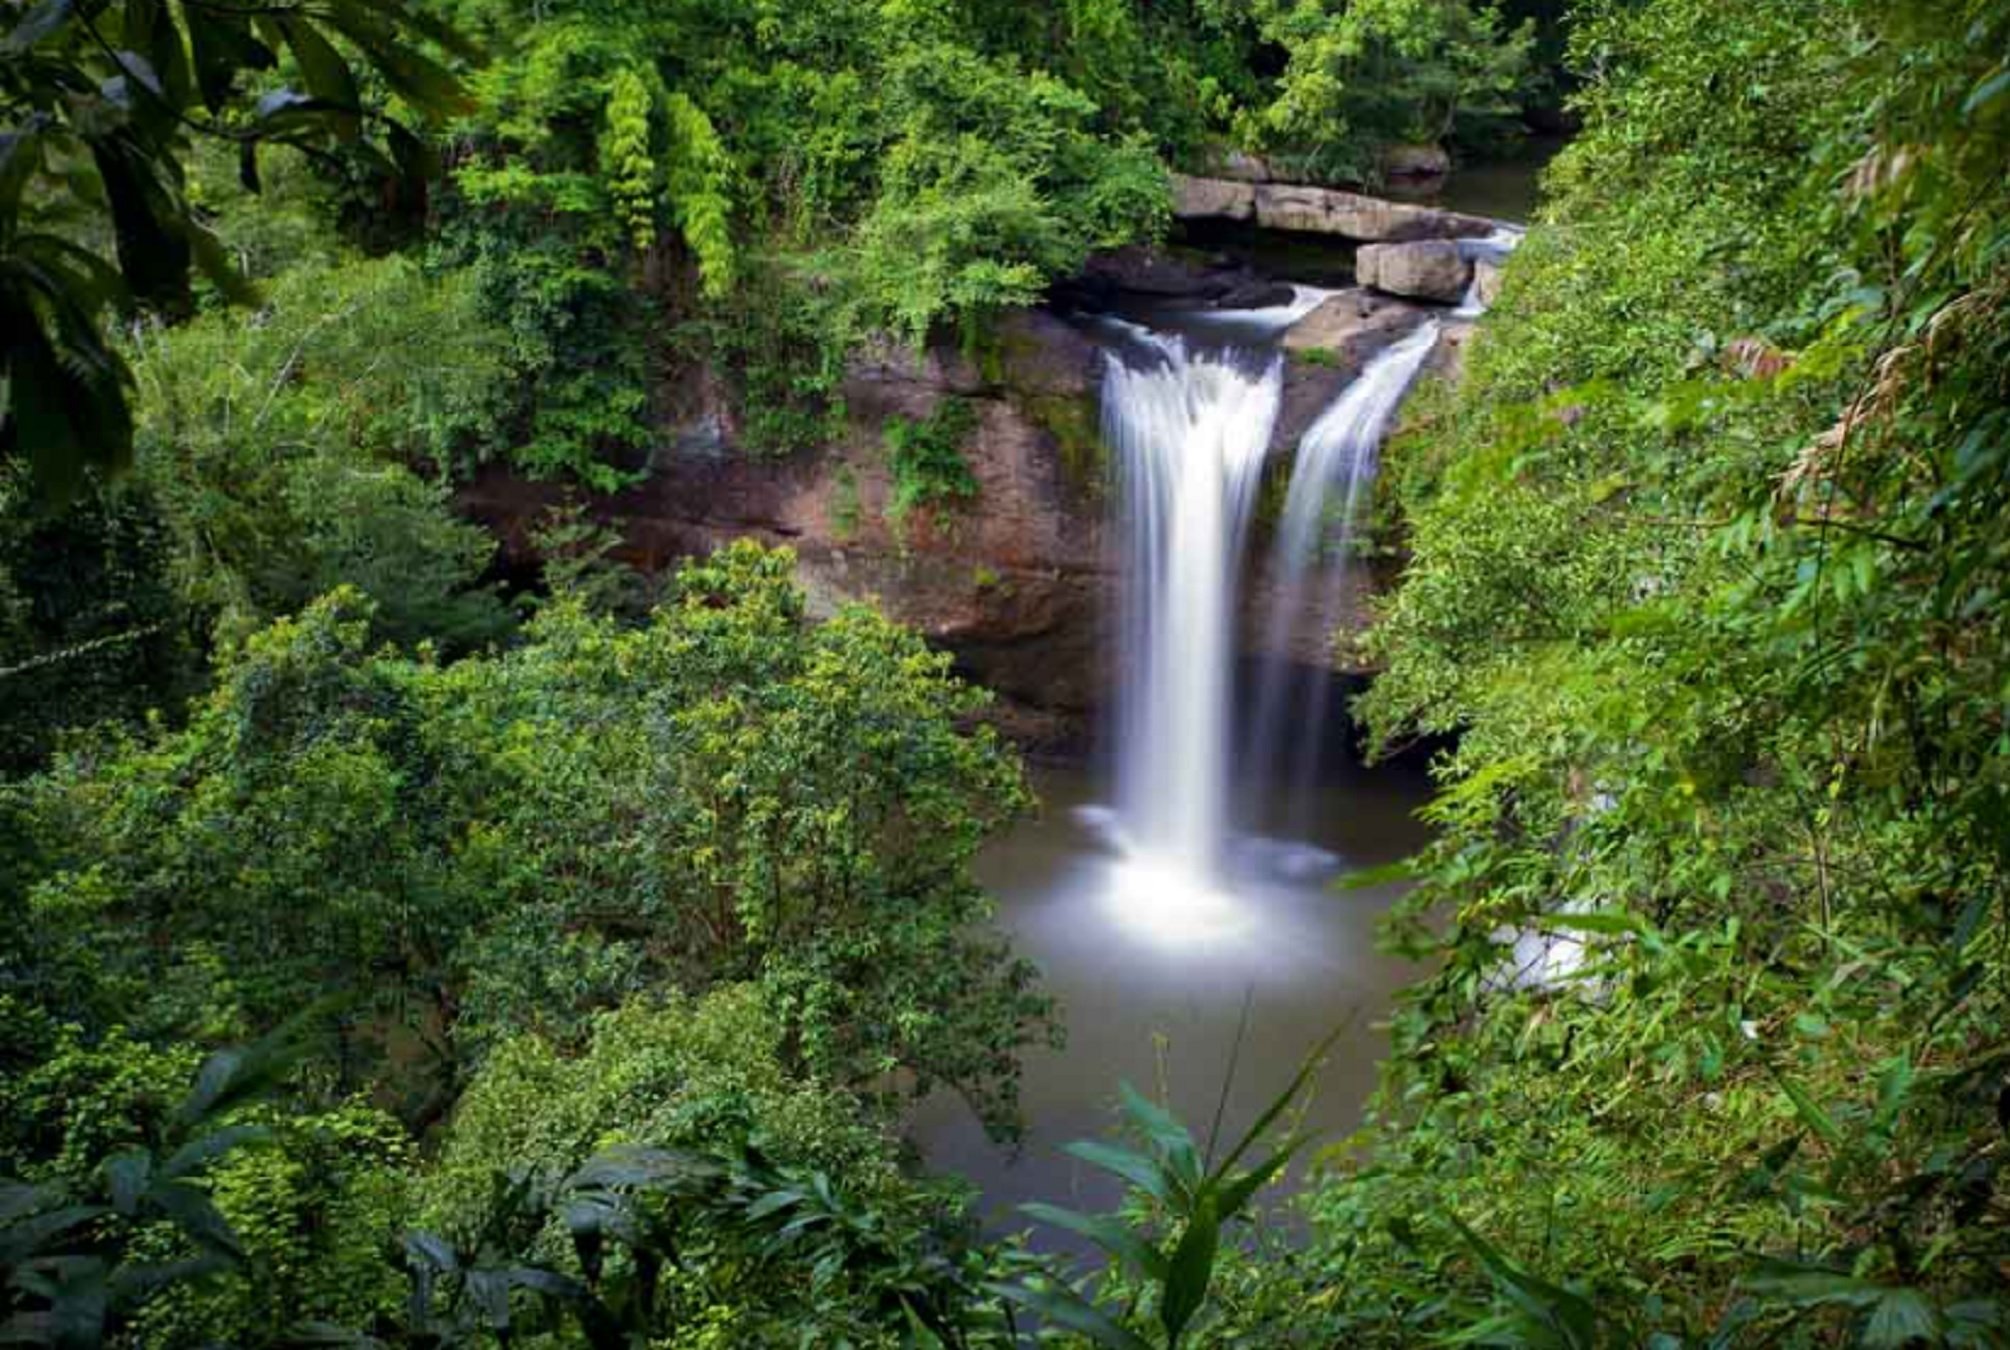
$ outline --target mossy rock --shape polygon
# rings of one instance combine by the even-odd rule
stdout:
[[[1093,394],[1015,394],[1012,399],[1031,421],[1054,439],[1066,481],[1073,490],[1099,500],[1108,490],[1113,470],[1112,458],[1101,432],[1101,412]]]

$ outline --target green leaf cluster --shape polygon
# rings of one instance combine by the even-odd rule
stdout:
[[[1403,1000],[1369,1128],[1325,1156],[1331,1173],[1308,1197],[1312,1274],[1268,1273],[1318,1311],[1317,1336],[1352,1344],[1679,1345],[1986,1345],[2002,1341],[2003,1064],[2006,798],[2005,463],[2010,115],[1997,75],[2008,30],[2001,6],[1657,0],[1583,7],[1574,34],[1586,131],[1550,172],[1551,202],[1473,343],[1466,381],[1391,449],[1386,480],[1409,558],[1369,644],[1386,669],[1360,707],[1382,748],[1440,736],[1434,843],[1386,938],[1437,965]]]

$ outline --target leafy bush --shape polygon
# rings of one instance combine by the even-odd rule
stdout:
[[[976,414],[968,400],[947,399],[919,422],[896,415],[888,420],[885,432],[886,451],[894,482],[886,513],[898,525],[918,507],[931,507],[940,510],[967,503],[978,495],[979,485],[963,457],[961,447],[975,427]]]
[[[354,591],[339,591],[246,641],[182,730],[89,745],[0,800],[21,824],[9,840],[8,965],[51,1008],[91,1026],[126,1021],[176,1035],[240,1016],[253,1031],[330,988],[358,999],[343,1068],[356,1083],[396,1065],[410,1115],[425,1120],[452,1096],[464,1056],[486,1038],[532,1025],[577,1036],[595,1011],[652,986],[758,981],[791,1031],[793,1054],[833,1080],[886,1092],[943,1081],[971,1095],[998,1129],[1010,1128],[1018,1048],[1047,1030],[1048,1004],[994,930],[969,868],[979,843],[1027,801],[1016,764],[989,732],[960,729],[979,702],[917,638],[862,607],[811,625],[789,558],[742,545],[681,573],[673,598],[638,631],[561,600],[537,616],[521,648],[444,667],[371,648],[372,608]]]
[[[175,580],[193,608],[214,615],[224,638],[237,638],[341,583],[364,585],[379,602],[373,617],[378,635],[407,644],[431,638],[453,648],[476,645],[505,631],[506,617],[493,595],[477,584],[494,546],[480,531],[451,517],[445,486],[425,479],[478,455],[492,431],[504,368],[500,335],[480,321],[468,279],[427,280],[407,261],[386,260],[291,272],[274,285],[267,307],[253,316],[227,311],[143,337],[135,370],[138,390],[137,475],[174,541]]]
[[[560,1178],[612,1145],[705,1150],[728,1157],[750,1146],[779,1164],[820,1168],[846,1176],[848,1188],[861,1195],[893,1187],[897,1176],[883,1155],[883,1140],[850,1097],[789,1070],[784,1061],[787,1028],[754,985],[721,986],[698,1001],[670,993],[659,999],[644,997],[595,1017],[584,1051],[569,1057],[535,1033],[505,1041],[492,1052],[456,1108],[446,1148],[425,1183],[424,1225],[447,1234],[471,1234],[482,1229],[497,1198],[493,1177],[498,1172]]]
[[[1362,705],[1379,744],[1452,734],[1431,816],[1440,832],[1388,937],[1440,966],[1404,999],[1370,1129],[1328,1157],[1334,1174],[1310,1196],[1313,1273],[1298,1278],[1325,1339],[1396,1346],[1435,1336],[1518,1345],[1998,1343],[2004,1314],[1998,1268],[2010,1246],[2000,1211],[2004,752],[2001,727],[2004,568],[2001,409],[2010,354],[2002,221],[2010,99],[1993,63],[2006,33],[2001,7],[1662,0],[1586,7],[1577,34],[1587,131],[1552,171],[1549,216],[1516,255],[1451,406],[1389,457],[1412,559],[1370,642],[1388,668]]]

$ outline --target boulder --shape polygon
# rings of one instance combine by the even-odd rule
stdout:
[[[1334,189],[1271,183],[1253,187],[1255,223],[1264,228],[1334,235],[1361,242],[1377,242],[1484,237],[1494,229],[1494,223],[1488,219]]]
[[[1363,245],[1356,254],[1356,275],[1361,284],[1388,293],[1456,305],[1463,299],[1472,275],[1473,264],[1464,256],[1455,241],[1427,240],[1412,242]]]
[[[1287,456],[1312,423],[1378,352],[1399,340],[1434,312],[1432,307],[1359,289],[1336,292],[1294,325],[1281,340],[1288,356],[1281,408],[1269,452],[1272,457]]]
[[[1364,289],[1349,289],[1332,295],[1292,326],[1281,341],[1286,351],[1295,353],[1328,352],[1340,364],[1355,368],[1422,322],[1427,315],[1423,307]]]
[[[1191,177],[1175,174],[1172,178],[1174,197],[1174,214],[1181,219],[1222,220],[1244,222],[1255,220],[1257,216],[1257,188],[1250,183],[1221,179]]]
[[[1482,257],[1474,259],[1473,291],[1481,308],[1491,307],[1499,295],[1503,274],[1501,263],[1495,259]]]

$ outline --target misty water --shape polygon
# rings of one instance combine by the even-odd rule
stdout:
[[[1380,1023],[1414,966],[1376,952],[1375,925],[1397,894],[1392,885],[1337,891],[1332,884],[1351,872],[1400,859],[1425,841],[1414,813],[1426,798],[1426,777],[1416,762],[1372,768],[1342,764],[1318,787],[1315,837],[1288,841],[1231,832],[1221,868],[1246,922],[1190,941],[1138,921],[1122,891],[1128,860],[1109,838],[1100,807],[1112,799],[1109,777],[1082,769],[1045,769],[1033,777],[1043,805],[1037,815],[989,848],[979,869],[1019,950],[1042,966],[1046,988],[1062,1001],[1067,1048],[1027,1053],[1021,1089],[1028,1134],[1016,1151],[990,1143],[967,1106],[946,1093],[925,1101],[914,1118],[914,1137],[930,1167],[975,1181],[987,1218],[1006,1227],[1023,1226],[1011,1207],[1034,1199],[1094,1208],[1116,1203],[1119,1186],[1059,1151],[1068,1140],[1108,1136],[1120,1079],[1165,1098],[1203,1141],[1220,1099],[1246,997],[1249,1026],[1222,1117],[1222,1133],[1234,1137],[1283,1088],[1306,1053],[1335,1027],[1346,1026],[1317,1082],[1303,1122],[1321,1141],[1337,1141],[1358,1122],[1386,1039]],[[1289,805],[1240,786],[1232,795],[1254,820],[1282,819]]]

